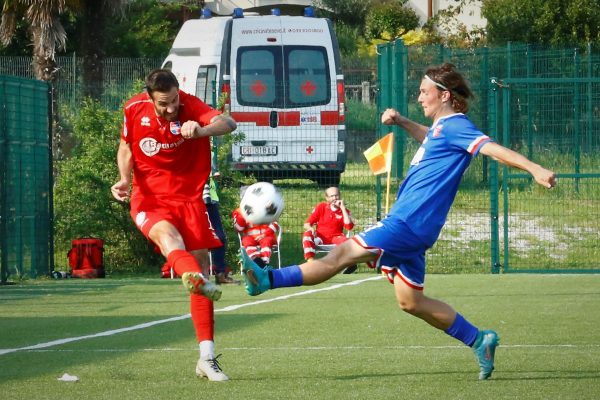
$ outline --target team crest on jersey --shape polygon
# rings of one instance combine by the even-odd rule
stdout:
[[[180,135],[181,133],[181,126],[179,121],[174,121],[176,122],[170,122],[170,132],[174,135]]]
[[[161,146],[160,145],[155,139],[150,137],[147,137],[142,139],[139,143],[139,145],[143,153],[148,156],[152,156],[156,154],[160,151]]]
[[[439,124],[434,128],[432,136],[434,138],[440,137],[441,136],[442,128],[443,130],[443,125]]]
[[[145,126],[149,127],[150,125],[150,118],[146,116],[145,116],[141,118],[141,126]]]

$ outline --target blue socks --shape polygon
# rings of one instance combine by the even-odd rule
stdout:
[[[473,325],[469,322],[461,315],[458,312],[454,321],[452,324],[445,332],[449,335],[459,340],[468,346],[471,347],[474,343],[477,337],[479,330]]]
[[[302,273],[298,265],[294,265],[285,268],[277,269],[273,269],[269,271],[270,276],[271,280],[271,284],[272,288],[291,287],[302,286],[303,282],[303,278]]]

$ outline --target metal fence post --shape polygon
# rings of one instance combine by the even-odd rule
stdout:
[[[491,264],[491,272],[496,274],[500,272],[499,228],[499,192],[498,169],[498,162],[493,160],[489,162],[490,175],[489,173],[490,205],[490,242]],[[490,137],[497,138],[498,134],[498,93],[497,78],[492,77],[489,84],[488,97],[489,125],[488,126]]]
[[[575,173],[578,174],[581,172],[581,140],[580,113],[581,109],[580,100],[580,85],[576,80],[573,84],[574,90],[574,115],[573,117],[574,129]],[[577,48],[574,48],[573,52],[574,66],[574,78],[578,78],[580,65],[580,55]],[[579,193],[579,179],[575,179],[575,192]]]

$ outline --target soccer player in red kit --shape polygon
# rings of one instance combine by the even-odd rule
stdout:
[[[342,243],[348,239],[344,234],[344,228],[348,231],[353,230],[354,224],[350,211],[346,207],[344,201],[341,197],[339,188],[335,187],[330,187],[325,190],[325,195],[326,201],[316,205],[304,224],[303,245],[305,259],[309,261],[313,259],[315,255],[315,247],[322,244],[327,245],[332,244],[337,245]]]
[[[197,98],[180,90],[178,81],[170,70],[159,69],[151,72],[146,79],[146,91],[133,97],[124,106],[124,123],[116,159],[121,179],[111,187],[112,195],[121,202],[130,198],[130,213],[138,228],[147,238],[155,244],[190,292],[191,316],[199,344],[200,356],[195,373],[212,381],[224,381],[228,379],[219,366],[214,348],[214,302],[222,296],[220,288],[207,280],[204,275],[208,272],[208,249],[218,247],[222,244],[210,225],[202,197],[203,189],[211,170],[210,136],[226,135],[236,129],[235,121],[207,105]]]

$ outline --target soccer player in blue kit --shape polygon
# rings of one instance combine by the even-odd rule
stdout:
[[[402,310],[419,318],[472,348],[479,363],[479,379],[484,380],[490,377],[494,368],[494,357],[499,338],[494,330],[480,330],[447,304],[424,295],[425,253],[435,243],[444,224],[464,173],[473,158],[480,153],[509,166],[529,172],[537,183],[551,189],[556,183],[555,173],[536,164],[519,154],[494,142],[486,135],[479,131],[464,114],[468,109],[467,100],[473,95],[467,83],[453,65],[448,63],[427,69],[421,82],[418,100],[426,117],[433,121],[432,127],[427,127],[405,118],[393,109],[386,109],[381,118],[383,124],[400,126],[421,145],[412,160],[407,175],[398,192],[396,202],[386,218],[338,246],[323,258],[281,269],[262,268],[257,266],[242,251],[242,261],[247,293],[257,295],[269,289],[316,284],[324,282],[349,266],[363,261],[374,267],[379,266],[394,286],[397,303]]]

